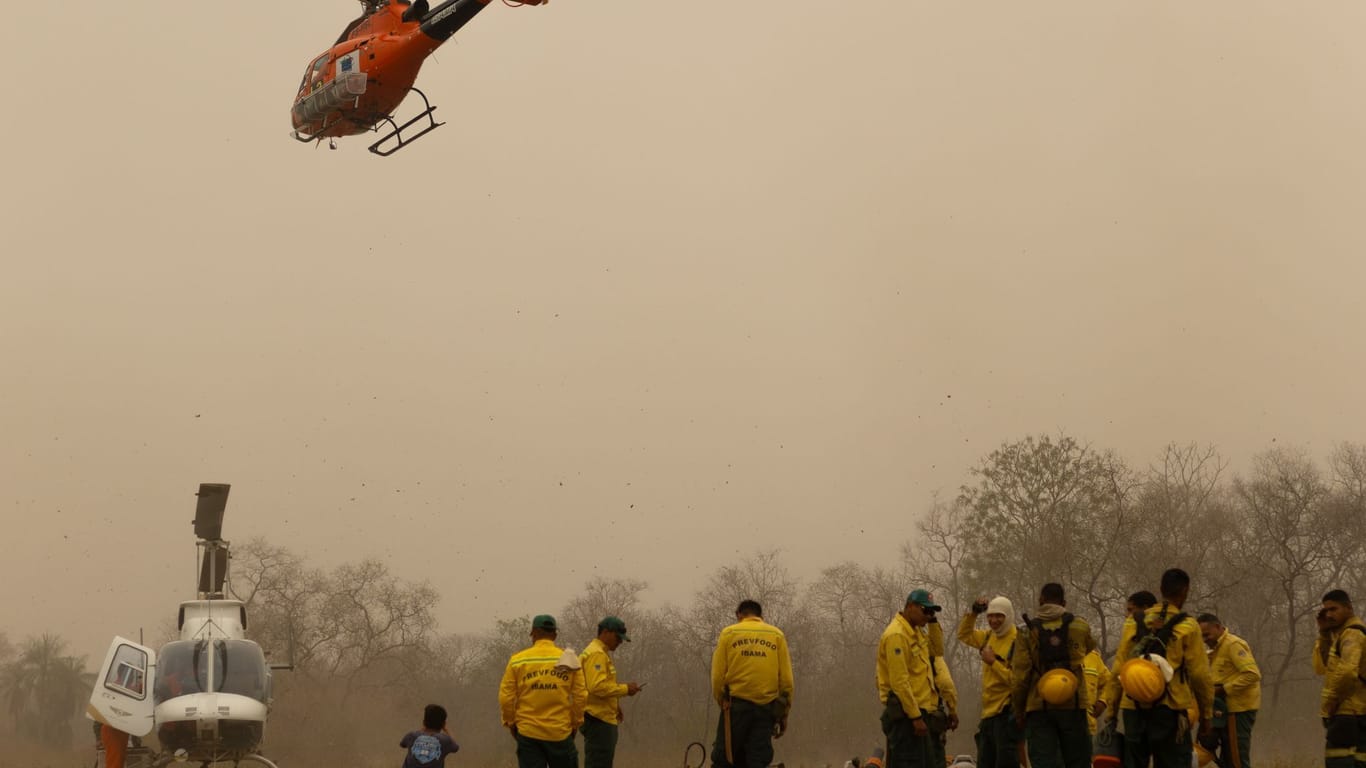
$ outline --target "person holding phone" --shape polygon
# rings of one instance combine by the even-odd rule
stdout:
[[[1323,596],[1321,609],[1317,615],[1318,636],[1313,653],[1314,672],[1324,678],[1320,701],[1320,712],[1325,728],[1325,768],[1353,768],[1360,765],[1362,756],[1366,753],[1366,684],[1363,680],[1363,660],[1366,656],[1366,625],[1355,614],[1352,601],[1347,592],[1341,589],[1332,589]]]
[[[618,683],[612,654],[622,643],[630,641],[624,621],[616,616],[607,616],[598,623],[598,635],[581,654],[581,663],[588,695],[583,725],[581,729],[584,739],[584,768],[612,768],[618,736],[618,728],[625,715],[620,707],[620,697],[635,696],[643,686],[634,682]]]

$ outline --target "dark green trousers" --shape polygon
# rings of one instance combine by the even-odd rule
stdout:
[[[885,768],[939,768],[932,762],[935,751],[931,743],[932,737],[928,732],[922,736],[916,735],[913,721],[907,716],[898,698],[890,693],[881,718],[881,724],[886,740]]]
[[[1366,716],[1350,715],[1339,715],[1324,719],[1325,731],[1325,768],[1361,768],[1366,765]]]
[[[1019,754],[1018,747],[1020,734],[1011,710],[1007,709],[996,715],[981,720],[975,737],[978,753],[978,760],[977,764],[979,768],[1019,768]]]
[[[1152,708],[1122,710],[1125,733],[1123,766],[1145,767],[1152,763],[1153,768],[1189,768],[1192,761],[1193,744],[1189,731],[1190,724],[1184,713],[1160,705]]]
[[[578,768],[578,753],[573,736],[560,741],[547,741],[531,738],[518,733],[514,736],[517,744],[517,758],[519,768]]]
[[[730,711],[731,729],[731,749],[733,762],[726,757],[725,726],[726,711],[722,711],[718,720],[717,734],[712,755],[713,768],[767,768],[773,757],[772,736],[775,722],[772,709],[767,705],[760,705],[746,700],[732,698]]]
[[[1085,711],[1081,709],[1045,709],[1029,712],[1026,717],[1025,736],[1029,761],[1032,768],[1090,768],[1092,743]]]
[[[590,714],[586,714],[581,730],[584,740],[584,768],[613,768],[614,755],[618,737],[618,725],[606,722]]]
[[[931,765],[936,766],[943,764],[947,765],[946,753],[947,735],[947,715],[942,711],[935,712],[926,714],[925,718],[929,733]]]
[[[1221,768],[1251,768],[1250,752],[1251,736],[1257,713],[1256,709],[1251,711],[1230,713],[1218,719],[1224,721],[1215,726],[1209,737],[1213,747],[1211,751],[1215,753],[1217,765]],[[1233,759],[1233,746],[1236,742],[1238,761],[1235,765]],[[1231,739],[1228,724],[1232,720],[1234,734]]]

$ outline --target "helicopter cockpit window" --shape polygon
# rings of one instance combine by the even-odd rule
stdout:
[[[162,648],[154,692],[157,703],[180,696],[209,691],[210,676],[209,661],[212,655],[212,691],[242,695],[264,702],[269,698],[268,684],[269,676],[263,653],[256,643],[244,640],[213,640],[213,654],[209,653],[209,640],[171,642]]]
[[[147,654],[143,651],[128,645],[120,645],[104,682],[105,687],[140,700],[145,698],[146,694],[145,688],[148,659]]]
[[[204,641],[175,641],[164,645],[160,652],[154,691],[154,702],[159,703],[179,696],[203,692],[203,676],[199,675],[196,668],[199,655],[196,650]]]
[[[311,89],[314,85],[322,80],[331,59],[330,52],[317,58],[309,67],[304,76],[301,86],[301,90],[306,89]]]
[[[219,641],[224,644],[224,657],[227,662],[224,666],[222,679],[216,683],[216,689],[221,692],[242,695],[265,703],[269,697],[268,683],[269,675],[263,651],[256,643],[244,640]]]

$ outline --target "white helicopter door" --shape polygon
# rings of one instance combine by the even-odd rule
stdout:
[[[156,659],[155,651],[122,637],[116,637],[112,643],[96,681],[90,702],[90,714],[92,718],[135,736],[146,736],[154,727],[154,702],[151,691]]]

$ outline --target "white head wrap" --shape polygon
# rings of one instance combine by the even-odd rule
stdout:
[[[1015,615],[1011,601],[1006,597],[998,595],[990,600],[986,612],[989,617],[992,614],[1003,614],[1005,619],[1000,630],[993,630],[998,636],[1002,636],[1008,632],[1010,628],[1015,625]]]

